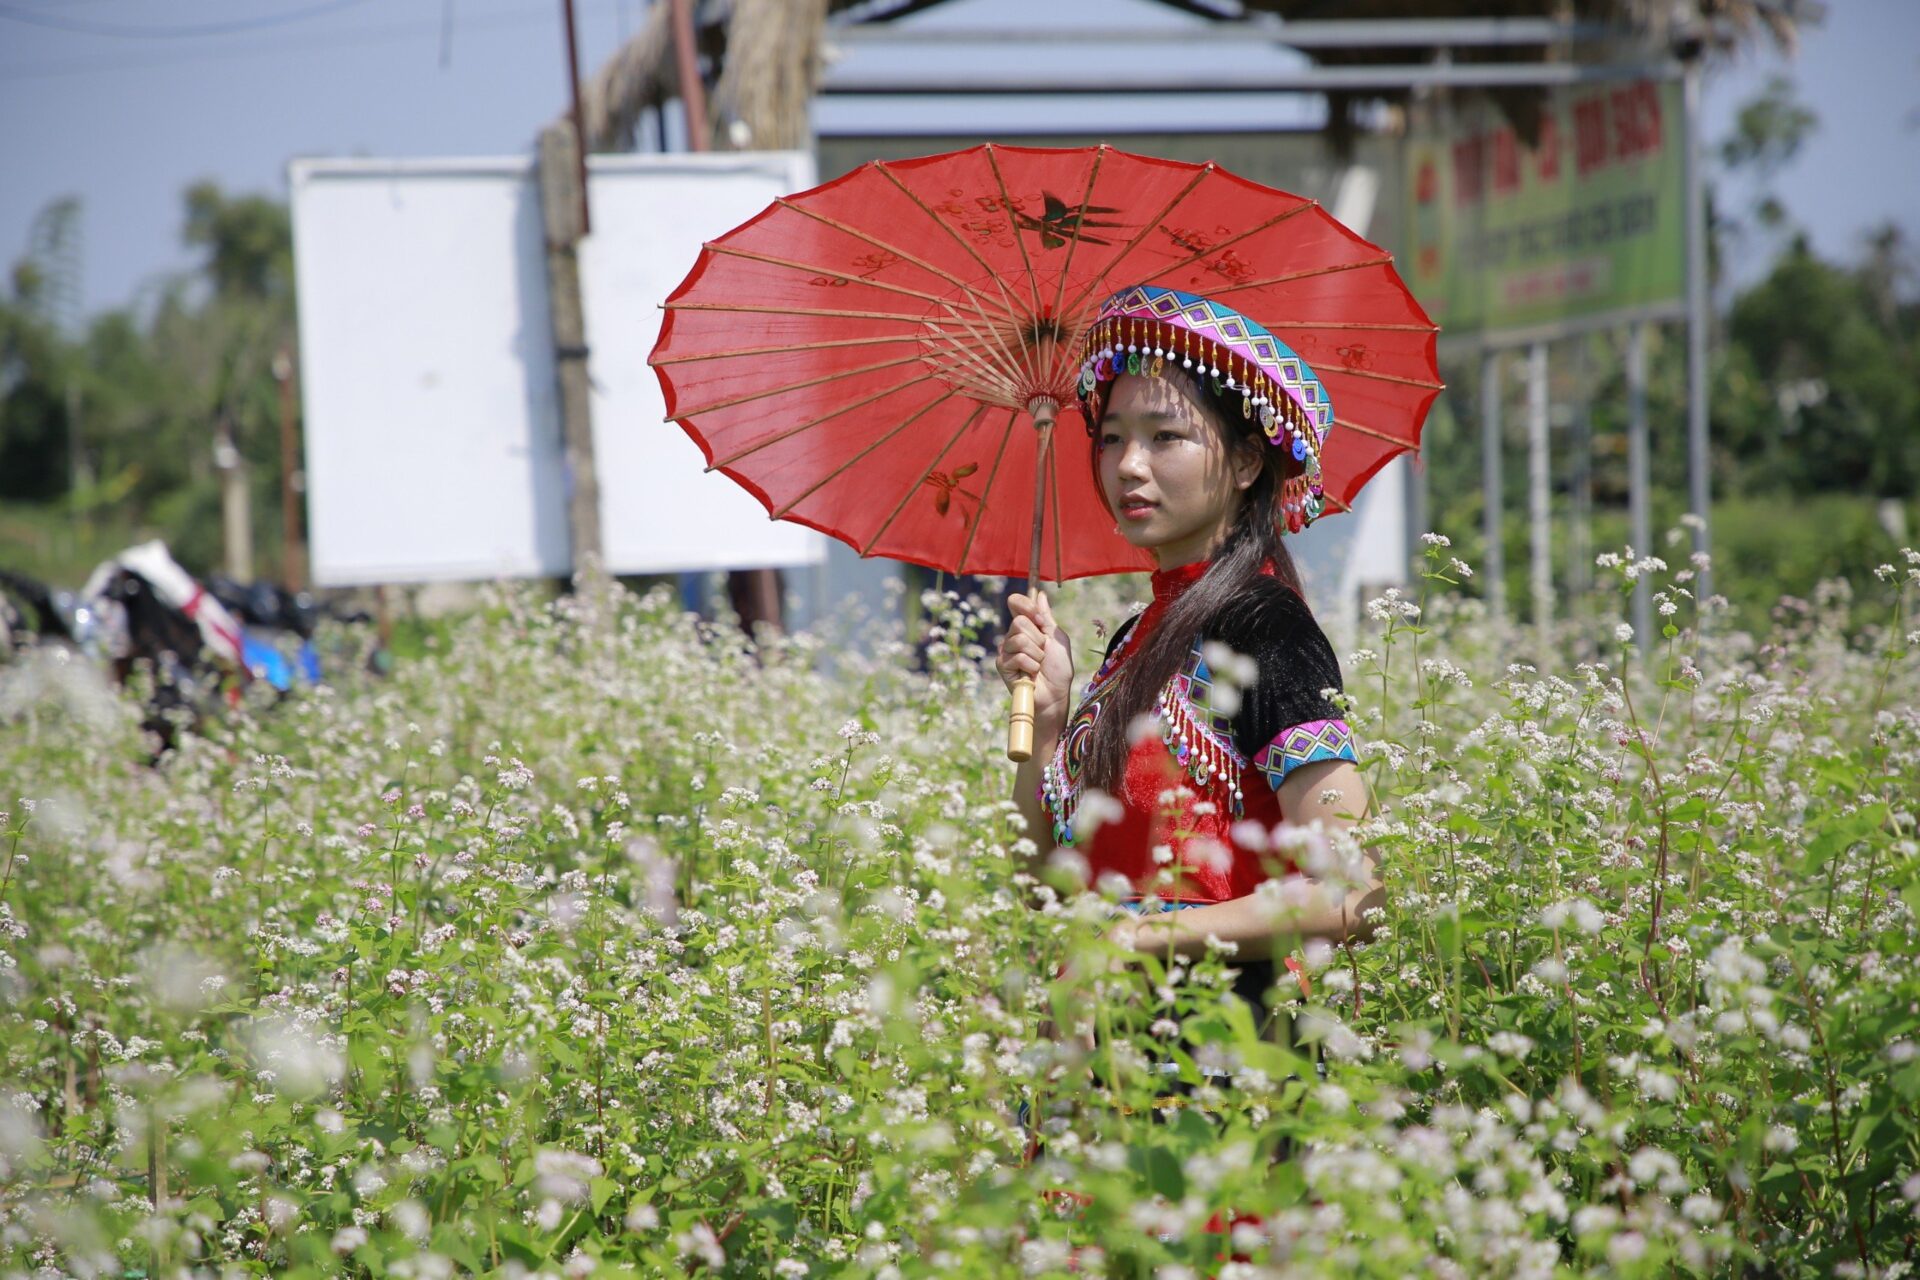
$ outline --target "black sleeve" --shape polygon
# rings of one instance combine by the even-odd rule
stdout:
[[[1224,611],[1208,637],[1253,660],[1257,674],[1252,684],[1241,689],[1241,707],[1233,719],[1235,746],[1251,762],[1284,731],[1295,726],[1323,720],[1344,720],[1344,713],[1323,691],[1344,689],[1338,662],[1330,643],[1303,598],[1276,580],[1266,578],[1245,600]]]

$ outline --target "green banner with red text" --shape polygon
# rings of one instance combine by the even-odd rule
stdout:
[[[1538,145],[1528,149],[1506,117],[1483,98],[1455,111],[1450,130],[1415,133],[1408,141],[1406,250],[1397,262],[1411,289],[1451,339],[1474,335],[1491,342],[1573,331],[1623,319],[1677,314],[1684,294],[1685,238],[1682,99],[1678,82],[1641,81],[1555,89],[1543,100]]]

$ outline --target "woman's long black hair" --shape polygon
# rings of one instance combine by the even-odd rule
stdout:
[[[1268,565],[1279,583],[1305,597],[1285,537],[1280,488],[1289,471],[1299,467],[1287,450],[1270,444],[1257,421],[1243,414],[1241,392],[1215,388],[1217,384],[1171,366],[1160,375],[1217,423],[1228,449],[1259,448],[1263,464],[1253,483],[1243,492],[1239,513],[1202,576],[1170,605],[1159,625],[1121,669],[1095,720],[1082,773],[1085,784],[1113,792],[1117,788],[1130,747],[1129,727],[1148,710],[1205,632],[1238,605],[1246,605],[1258,596],[1259,579]],[[1098,490],[1098,452],[1102,424],[1112,385],[1104,383],[1088,410],[1092,464]]]

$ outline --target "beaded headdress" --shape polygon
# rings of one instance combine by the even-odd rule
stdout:
[[[1282,480],[1282,507],[1287,530],[1295,533],[1322,514],[1321,453],[1335,417],[1324,384],[1302,358],[1262,326],[1229,307],[1201,296],[1154,285],[1135,285],[1106,298],[1084,338],[1078,392],[1090,430],[1113,380],[1124,372],[1159,377],[1171,362],[1208,382],[1218,396],[1240,391],[1242,417],[1257,417],[1269,442],[1287,450],[1299,467]]]

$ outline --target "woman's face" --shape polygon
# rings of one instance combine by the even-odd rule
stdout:
[[[1209,558],[1232,525],[1245,489],[1255,481],[1263,461],[1257,449],[1235,447],[1214,416],[1187,397],[1172,379],[1123,374],[1115,381],[1095,443],[1098,473],[1103,493],[1123,535],[1131,544],[1153,552],[1160,568],[1171,568]]]

